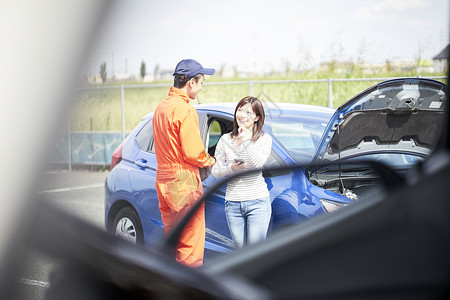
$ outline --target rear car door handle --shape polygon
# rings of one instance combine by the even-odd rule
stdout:
[[[134,163],[141,168],[148,168],[149,166],[147,160],[143,159],[139,159],[134,162]]]

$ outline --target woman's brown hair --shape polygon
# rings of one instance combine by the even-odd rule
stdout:
[[[233,129],[230,135],[233,138],[237,136],[239,127],[237,123],[236,114],[238,109],[248,103],[251,105],[253,111],[258,118],[253,127],[253,134],[251,140],[253,142],[257,141],[264,133],[262,132],[263,124],[264,126],[265,114],[264,109],[262,103],[257,97],[247,96],[240,100],[235,108],[233,124]]]

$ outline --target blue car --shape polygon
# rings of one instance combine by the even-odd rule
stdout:
[[[336,109],[308,105],[264,102],[266,116],[264,132],[273,138],[272,150],[263,172],[270,194],[272,209],[271,231],[328,213],[358,200],[361,194],[374,184],[374,179],[358,162],[362,159],[371,159],[382,162],[399,171],[405,171],[430,153],[436,142],[446,103],[444,84],[434,80],[419,78],[401,78],[380,83],[360,93]],[[163,227],[155,188],[156,162],[154,151],[152,121],[153,113],[149,113],[113,153],[111,170],[105,181],[105,223],[107,231],[131,242],[148,246],[159,246],[163,238]],[[227,252],[234,248],[224,213],[225,184],[213,191],[205,205],[206,227],[205,251]],[[213,155],[220,136],[231,131],[233,126],[233,114],[237,103],[197,104],[201,136],[208,152]],[[202,182],[206,193],[219,179],[210,176]],[[273,169],[280,166],[307,166],[296,171]]]

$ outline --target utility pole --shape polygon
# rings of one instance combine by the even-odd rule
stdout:
[[[114,60],[114,53],[112,53],[112,75],[114,76],[115,75]]]

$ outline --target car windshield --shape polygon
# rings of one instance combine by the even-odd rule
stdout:
[[[281,115],[274,117],[266,118],[266,127],[288,152],[298,163],[309,163],[312,159],[317,150],[318,144],[325,130],[328,120],[322,117],[307,117],[299,115]]]

